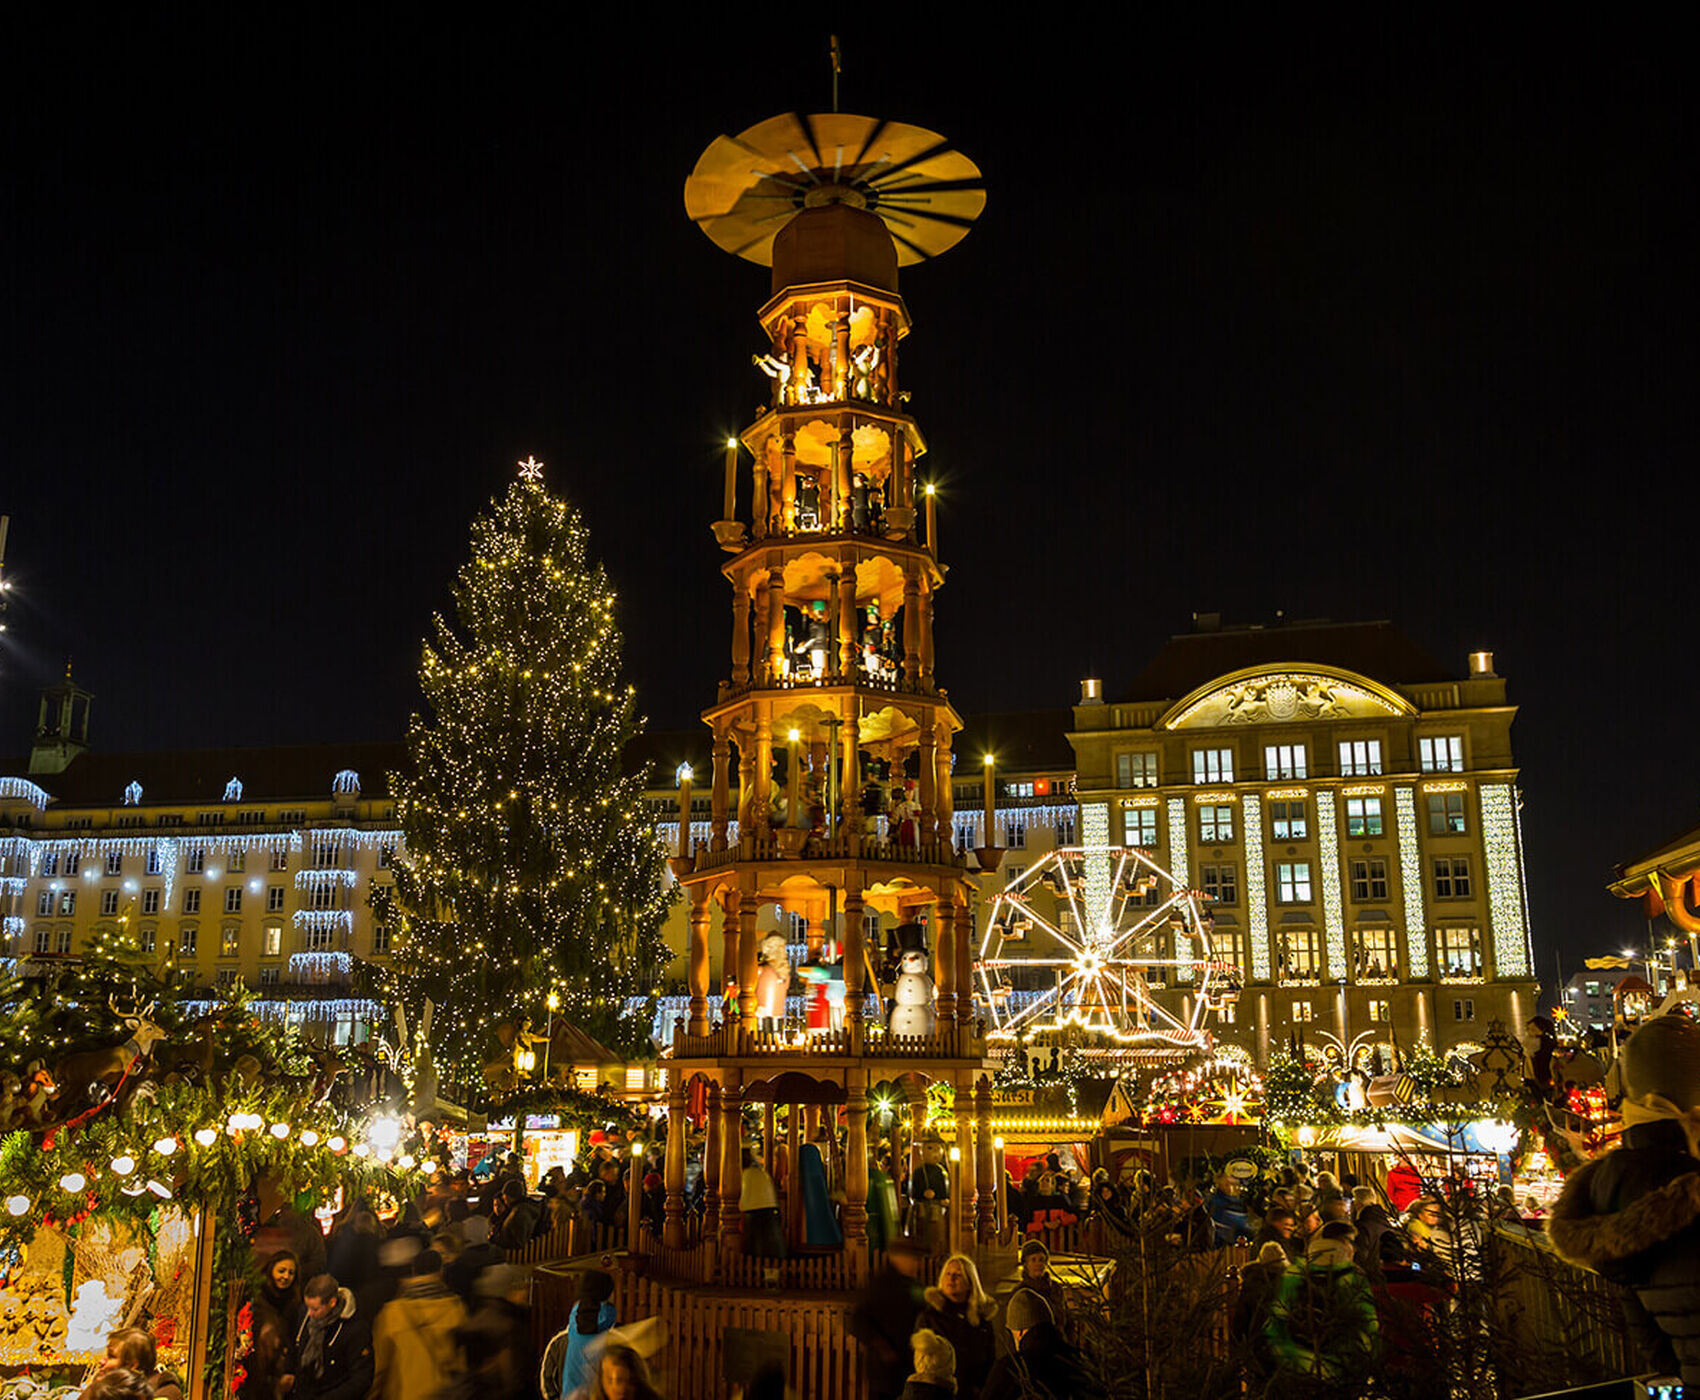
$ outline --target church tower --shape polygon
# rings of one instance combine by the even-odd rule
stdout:
[[[775,1109],[786,1108],[787,1153],[845,1108],[845,1284],[865,1263],[868,1088],[901,1081],[919,1130],[929,1084],[953,1087],[962,1190],[953,1191],[949,1241],[970,1240],[993,1219],[985,1031],[972,1014],[971,866],[951,845],[953,741],[962,724],[935,669],[934,598],[944,583],[934,491],[917,466],[927,447],[900,382],[900,345],[912,326],[898,272],[960,242],[986,202],[978,168],[932,131],[839,113],[777,117],[710,145],[684,188],[688,214],[720,248],[771,269],[770,296],[758,313],[769,402],[728,447],[721,518],[713,524],[731,597],[729,666],[703,719],[712,731],[712,839],[693,851],[686,836],[672,865],[690,899],[689,1022],[674,1044],[673,1103],[682,1113],[691,1080],[706,1080],[711,1098],[710,1219],[720,1238],[718,1280],[737,1281],[742,1106],[762,1104],[764,1154],[773,1159]],[[805,927],[808,979],[843,979],[842,1024],[805,1028],[783,1017],[790,967],[763,969],[756,920],[762,904],[777,905]],[[875,980],[880,930],[928,956],[936,1001],[893,1022]],[[667,1237],[682,1241],[683,1139],[676,1171],[668,1160]],[[709,945],[713,906],[721,908],[727,987],[708,987]],[[970,1145],[980,1118],[980,1156]]]
[[[68,659],[63,680],[41,691],[37,727],[30,755],[29,770],[31,775],[62,773],[78,757],[88,750],[88,728],[93,695],[75,683],[72,677],[71,663]]]

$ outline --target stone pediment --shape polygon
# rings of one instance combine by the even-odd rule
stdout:
[[[1162,729],[1201,729],[1260,724],[1330,720],[1379,719],[1416,714],[1415,707],[1397,693],[1365,676],[1320,665],[1252,668],[1210,681],[1173,706],[1157,724]]]

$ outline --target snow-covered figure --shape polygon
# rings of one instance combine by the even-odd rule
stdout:
[[[757,977],[755,1000],[759,1029],[778,1030],[784,1018],[791,971],[784,934],[776,931],[765,936],[758,947],[762,966]]]
[[[926,1036],[933,1033],[936,1022],[934,987],[928,967],[927,953],[919,940],[919,925],[906,925],[897,930],[901,948],[898,973],[894,988],[888,1028],[892,1036]]]

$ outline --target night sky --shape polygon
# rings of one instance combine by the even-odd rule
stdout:
[[[1693,573],[1698,213],[1694,83],[1675,33],[1545,32],[1545,53],[1467,28],[1032,32],[990,26],[906,33],[897,49],[879,20],[838,22],[846,53],[842,106],[944,132],[984,170],[989,207],[964,244],[902,278],[915,324],[902,365],[944,494],[939,672],[962,711],[1069,704],[1089,670],[1116,691],[1197,610],[1237,621],[1390,618],[1451,666],[1488,647],[1512,687],[1540,968],[1646,934],[1636,912],[1603,894],[1612,865],[1699,821]],[[827,29],[680,28],[649,12],[624,31],[479,20],[478,30],[287,14],[97,27],[92,9],[52,31],[8,20],[3,229],[5,372],[0,378],[0,511],[11,514],[12,628],[0,653],[0,753],[27,747],[36,688],[74,654],[103,750],[398,737],[414,699],[418,640],[465,553],[468,521],[531,452],[583,513],[620,590],[630,666],[654,725],[688,724],[725,671],[729,608],[708,523],[718,514],[720,442],[753,416],[768,384],[750,365],[767,272],[724,255],[684,218],[681,185],[710,140],[784,110],[828,107]]]

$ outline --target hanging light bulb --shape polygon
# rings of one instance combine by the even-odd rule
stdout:
[[[76,1193],[82,1191],[86,1185],[86,1179],[80,1172],[71,1172],[62,1177],[59,1182],[60,1187],[68,1193]]]
[[[21,1217],[28,1213],[30,1206],[30,1201],[25,1195],[13,1195],[6,1200],[6,1210],[12,1217]]]
[[[300,1135],[300,1140],[303,1146],[310,1147],[315,1146],[319,1141],[319,1136],[315,1130],[309,1129],[304,1129]]]
[[[153,1143],[153,1150],[159,1155],[169,1157],[177,1150],[178,1144],[175,1138],[170,1136],[162,1136]]]
[[[168,1200],[172,1199],[172,1194],[168,1187],[155,1179],[150,1179],[147,1183],[147,1189],[161,1199]]]
[[[216,1130],[209,1128],[204,1128],[197,1131],[194,1135],[195,1142],[204,1148],[212,1146],[218,1135]]]
[[[110,1166],[114,1174],[121,1177],[127,1177],[136,1169],[136,1163],[134,1158],[126,1154],[112,1158]]]
[[[280,1122],[272,1124],[269,1130],[274,1139],[281,1141],[285,1140],[290,1134],[290,1124]]]

